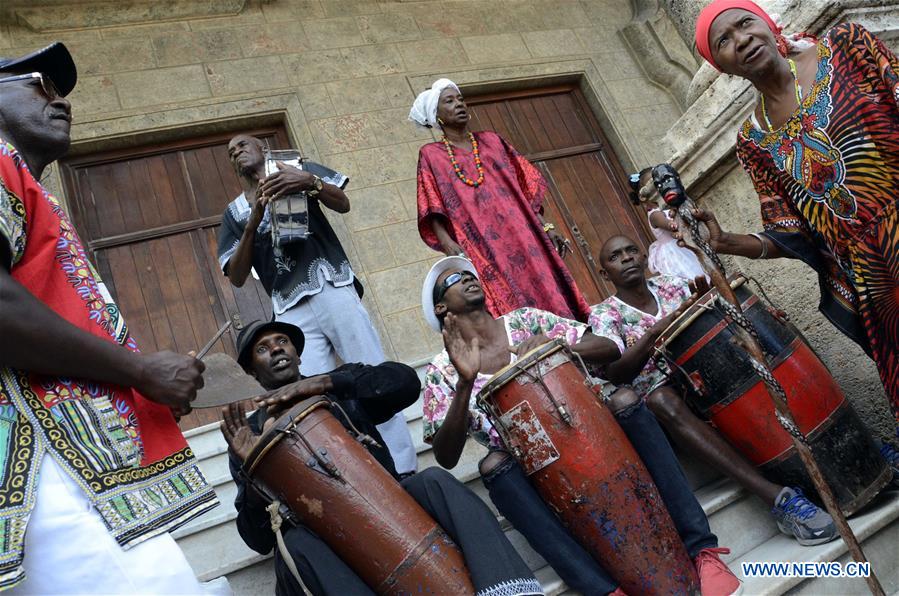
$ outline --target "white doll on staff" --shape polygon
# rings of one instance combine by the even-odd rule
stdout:
[[[687,248],[679,245],[674,233],[676,226],[673,218],[674,210],[669,208],[661,209],[653,196],[641,202],[639,190],[646,175],[651,172],[652,168],[646,168],[640,172],[631,174],[629,178],[629,182],[631,189],[630,198],[633,203],[644,208],[647,214],[649,224],[655,239],[648,248],[648,266],[651,272],[661,274],[675,276],[691,280],[698,276],[707,276],[695,255]],[[657,191],[653,190],[653,195],[657,195]]]

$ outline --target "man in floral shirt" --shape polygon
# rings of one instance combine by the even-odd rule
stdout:
[[[488,417],[476,406],[475,396],[489,379],[513,359],[550,340],[560,338],[588,362],[599,365],[618,359],[620,351],[612,340],[595,335],[584,325],[535,308],[521,308],[495,320],[486,310],[484,294],[471,262],[461,257],[444,257],[432,267],[422,288],[422,303],[425,317],[435,331],[442,332],[446,349],[435,357],[426,369],[423,409],[425,441],[432,444],[437,462],[448,469],[457,465],[468,434],[490,450],[478,467],[495,506],[559,574],[569,587],[584,594],[623,594],[614,579],[569,533],[531,485],[522,467],[510,456]],[[693,495],[678,462],[656,420],[631,389],[619,389],[609,398],[609,406],[652,476],[690,556],[694,559],[704,595],[733,594],[741,585],[717,555],[728,550],[717,548],[717,538],[711,533],[706,516]]]
[[[721,472],[729,475],[768,504],[773,504],[771,513],[783,533],[794,536],[802,546],[820,544],[837,538],[838,533],[831,517],[804,497],[800,489],[781,486],[768,481],[715,430],[696,416],[684,401],[679,391],[667,383],[668,379],[649,357],[657,339],[692,301],[690,284],[686,279],[663,275],[646,279],[645,254],[633,240],[625,236],[615,236],[606,241],[599,254],[603,276],[616,286],[616,294],[593,307],[588,321],[594,332],[615,342],[622,353],[621,358],[605,367],[605,376],[612,382],[631,386],[679,444],[691,453],[695,453]],[[703,277],[697,277],[695,281],[700,294],[709,289]]]

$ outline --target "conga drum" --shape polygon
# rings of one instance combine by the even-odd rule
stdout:
[[[461,552],[440,527],[329,411],[330,402],[321,396],[298,403],[279,418],[262,436],[243,466],[244,473],[254,482],[262,485],[263,493],[278,499],[292,511],[304,525],[320,536],[361,579],[378,594],[445,593],[473,594],[474,590]]]
[[[521,465],[539,494],[558,515],[570,532],[619,583],[627,594],[685,594],[699,589],[694,567],[648,472],[611,413],[592,390],[584,372],[575,365],[565,345],[557,340],[535,349],[495,374],[481,390],[477,398],[512,454]]]
[[[788,486],[799,486],[813,499],[817,494],[790,436],[778,422],[773,404],[763,382],[753,369],[745,353],[733,343],[734,328],[716,305],[719,293],[713,288],[688,309],[660,336],[655,345],[657,361],[687,388],[687,400],[693,409],[712,422],[727,440],[773,482]],[[729,279],[744,312],[755,328],[773,374],[786,392],[788,404],[843,512],[849,516],[868,503],[891,479],[891,471],[881,456],[868,431],[825,366],[794,328],[779,316],[749,289],[744,276],[737,274]]]

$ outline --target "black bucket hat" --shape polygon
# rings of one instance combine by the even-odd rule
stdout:
[[[77,79],[77,70],[73,58],[64,44],[60,42],[55,42],[46,47],[18,58],[0,58],[0,72],[7,72],[14,71],[23,73],[34,72],[39,72],[48,76],[52,81],[61,95],[66,96],[74,89]]]
[[[267,331],[277,331],[288,336],[296,349],[298,355],[302,354],[305,341],[305,336],[300,328],[292,324],[274,321],[266,322],[258,320],[250,323],[243,328],[238,335],[236,342],[236,347],[238,354],[237,362],[244,370],[248,370],[252,347],[260,333]]]

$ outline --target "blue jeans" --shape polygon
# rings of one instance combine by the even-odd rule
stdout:
[[[617,583],[602,566],[574,539],[555,514],[545,503],[531,484],[521,467],[511,457],[482,477],[491,499],[498,509],[571,588],[586,595],[611,593],[617,587]],[[642,401],[616,414],[616,419],[646,466],[656,485],[690,557],[695,557],[701,549],[718,546],[717,538],[711,531],[705,514],[692,492],[680,464],[655,417]]]
[[[558,574],[568,587],[587,596],[607,594],[615,590],[618,584],[594,558],[574,539],[555,514],[546,504],[529,481],[520,465],[510,456],[501,464],[481,477],[491,499],[501,513],[526,538],[528,542]]]
[[[691,559],[695,557],[701,549],[718,546],[717,537],[711,532],[707,517],[694,495],[666,436],[654,415],[647,409],[644,400],[636,404],[628,407],[616,414],[616,419],[648,470],[660,494]]]

